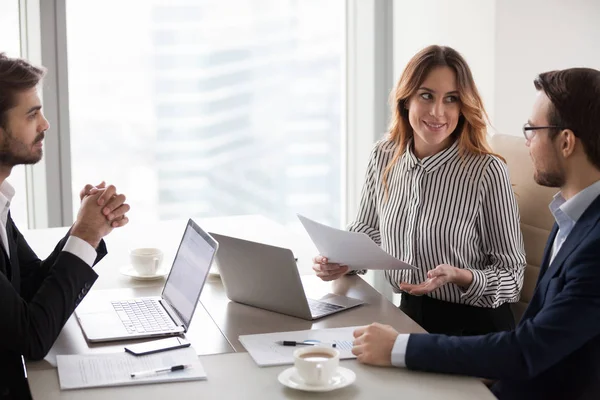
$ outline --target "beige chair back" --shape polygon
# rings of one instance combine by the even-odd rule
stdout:
[[[542,261],[544,248],[551,229],[554,223],[554,219],[548,207],[558,189],[540,186],[533,180],[533,168],[529,153],[529,149],[525,144],[524,137],[496,134],[490,139],[490,144],[494,152],[506,159],[510,177],[519,207],[522,233],[524,240],[527,263],[524,280],[524,284],[519,302],[512,305],[516,320],[519,321],[531,298],[534,290]]]

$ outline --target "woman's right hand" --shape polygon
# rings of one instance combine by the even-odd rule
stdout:
[[[324,281],[330,281],[335,280],[341,277],[346,274],[349,270],[348,266],[334,263],[328,263],[327,258],[319,255],[313,258],[313,269],[316,273],[316,275]]]

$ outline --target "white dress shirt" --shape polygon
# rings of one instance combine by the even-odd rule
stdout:
[[[0,235],[3,248],[10,259],[10,251],[8,243],[7,232],[6,228],[8,215],[11,201],[15,194],[15,190],[5,179],[0,186]],[[87,242],[75,236],[69,236],[62,251],[66,251],[78,257],[91,267],[92,267],[97,255],[96,250]]]
[[[5,180],[0,186],[0,236],[2,243],[3,247],[10,259],[10,253],[7,236],[7,232],[6,227],[9,209],[12,199],[15,193],[15,189]]]
[[[560,192],[555,195],[553,200],[549,206],[550,210],[554,217],[559,228],[553,244],[550,262],[550,265],[568,236],[579,219],[591,204],[600,194],[600,181],[598,181],[584,189],[568,200],[565,200]],[[392,365],[399,367],[405,367],[405,356],[410,334],[399,334],[392,349],[391,359]]]

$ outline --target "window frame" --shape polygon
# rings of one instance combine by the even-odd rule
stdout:
[[[34,165],[26,166],[28,227],[31,229],[53,227],[68,226],[73,223],[72,215],[70,153],[69,110],[66,35],[66,0],[19,0],[21,35],[21,56],[35,64],[45,66],[48,71],[41,88],[42,100],[45,115],[51,126],[52,134],[45,137],[44,144],[44,156],[40,162]]]

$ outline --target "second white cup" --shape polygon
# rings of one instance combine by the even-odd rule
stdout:
[[[307,385],[324,385],[328,384],[338,370],[339,364],[339,351],[331,347],[319,346],[311,346],[298,349],[294,352],[294,364],[299,375]]]
[[[156,274],[162,262],[163,256],[163,252],[157,248],[137,248],[130,251],[130,260],[131,264],[137,273],[142,276],[150,276]]]

